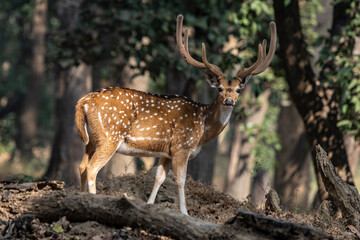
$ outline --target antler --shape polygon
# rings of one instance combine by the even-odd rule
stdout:
[[[204,43],[202,43],[202,59],[207,68],[217,76],[217,77],[224,76],[224,75],[219,67],[213,64],[209,63],[206,57],[206,48]]]
[[[184,44],[182,42],[182,28],[183,18],[184,18],[182,14],[178,14],[177,19],[176,38],[178,49],[179,47],[180,52],[187,63],[197,68],[206,69],[210,70],[212,72],[218,77],[222,76],[224,75],[218,66],[215,65],[208,62],[206,56],[206,52],[205,45],[206,44],[202,43],[202,57],[203,63],[196,60],[190,55],[188,48],[188,31],[186,28],[184,35],[185,35]]]
[[[263,47],[260,43],[258,46],[258,58],[257,60],[251,67],[247,68],[241,67],[237,74],[236,75],[237,78],[243,79],[247,76],[251,74],[262,62],[264,60],[263,55]]]
[[[277,36],[276,31],[277,33],[275,22],[270,22],[271,36],[269,51],[267,57],[266,54],[266,40],[263,41],[264,49],[264,58],[266,55],[266,57],[260,66],[253,71],[252,74],[252,75],[256,75],[262,72],[268,67],[272,60],[275,52]]]
[[[235,78],[243,79],[250,75],[256,75],[264,71],[268,67],[271,62],[275,52],[276,42],[277,37],[276,34],[276,24],[273,22],[270,23],[271,33],[271,37],[269,51],[266,55],[266,49],[267,43],[265,39],[264,39],[262,44],[259,44],[258,49],[258,58],[256,62],[252,66],[248,68],[241,67],[237,74]],[[177,18],[176,39],[179,50],[186,62],[195,67],[203,69],[207,69],[214,73],[217,77],[224,76],[224,75],[219,67],[213,64],[209,63],[206,57],[206,48],[204,43],[202,43],[202,62],[197,61],[190,55],[188,47],[188,31],[186,28],[184,35],[184,45],[182,42],[182,33],[183,15],[179,14]]]
[[[275,52],[276,42],[276,24],[273,22],[270,23],[271,33],[271,37],[269,51],[267,56],[266,53],[266,47],[267,43],[265,39],[264,39],[262,44],[259,44],[258,53],[258,58],[257,60],[251,67],[247,68],[242,67],[238,72],[236,76],[238,78],[243,79],[247,76],[251,74],[252,75],[256,75],[262,72],[268,67],[271,62]]]

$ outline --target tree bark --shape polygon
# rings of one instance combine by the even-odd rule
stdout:
[[[348,184],[337,174],[335,169],[333,165],[329,160],[327,154],[321,146],[317,144],[316,149],[316,160],[319,166],[319,170],[327,191],[328,191],[330,196],[332,200],[335,204],[342,212],[342,217],[347,220],[347,224],[353,225],[359,232],[360,228],[360,196],[356,188]]]
[[[204,183],[208,184],[212,184],[212,182],[214,171],[215,161],[217,153],[218,143],[218,136],[212,140],[208,144],[204,146],[198,155],[195,159],[189,161],[188,166],[188,174],[190,174],[194,180],[198,180]],[[191,89],[187,89],[189,95],[194,95],[191,97],[197,97],[199,102],[208,104],[210,103],[214,93],[214,90],[208,87],[208,83],[204,81],[203,86],[202,85],[203,90],[198,92],[196,92],[196,89],[191,90],[192,94],[189,93]]]
[[[234,180],[236,176],[237,171],[237,167],[239,163],[241,149],[242,147],[242,133],[239,126],[240,122],[236,121],[234,121],[233,126],[229,126],[233,128],[233,132],[234,136],[233,135],[232,145],[230,148],[230,158],[226,176],[224,184],[224,191],[226,192],[230,191],[230,186],[231,184]]]
[[[360,156],[360,142],[355,140],[354,136],[346,135],[345,135],[344,139],[345,143],[345,147],[348,154],[349,163],[352,174],[355,175],[359,164]]]
[[[333,1],[331,0],[320,0],[320,5],[321,5],[323,9],[321,12],[317,12],[316,19],[317,22],[315,26],[311,26],[312,30],[318,34],[318,36],[329,36],[329,31],[328,31],[331,27],[333,20],[333,15],[328,13],[333,12]],[[321,51],[325,44],[323,43],[320,45],[316,46],[312,46],[313,53],[312,54],[312,58],[310,59],[312,68],[317,76],[318,76],[322,69],[323,68],[316,63],[319,59],[321,52]]]
[[[315,75],[311,67],[302,32],[300,21],[298,1],[293,0],[286,7],[284,1],[274,1],[275,18],[278,26],[278,32],[280,47],[280,54],[283,64],[291,96],[304,122],[308,140],[310,144],[317,178],[318,182],[320,199],[323,200],[327,198],[327,193],[322,183],[321,179],[315,159],[316,152],[315,147],[316,144],[321,144],[328,153],[331,160],[341,177],[349,183],[353,185],[353,177],[350,170],[341,130],[336,126],[340,118],[339,111],[339,100],[335,91],[330,92],[322,86],[319,80]],[[338,16],[334,13],[334,20]]]
[[[255,231],[259,231],[265,234],[271,239],[332,239],[334,238],[320,231],[315,228],[311,227],[301,224],[293,223],[285,221],[268,216],[266,216],[245,210],[238,209],[236,216],[228,221],[227,224],[229,224],[236,228],[236,226],[240,226],[253,229]]]
[[[276,152],[275,174],[274,181],[274,188],[277,192],[282,200],[286,208],[296,210],[294,209],[300,206],[306,208],[308,204],[308,197],[311,178],[310,173],[311,153],[307,142],[304,125],[292,101],[289,106],[281,106],[278,123],[277,132],[279,135],[282,148],[281,150]]]
[[[236,164],[229,164],[228,172],[233,170],[229,169],[235,165],[236,173],[227,185],[228,187],[226,192],[235,198],[244,200],[251,192],[251,186],[252,174],[255,158],[251,151],[254,145],[254,144],[250,142],[244,131],[241,131],[242,141],[238,160]],[[262,101],[260,107],[251,115],[246,119],[245,118],[245,123],[251,123],[255,126],[259,126],[263,121],[267,112],[269,103],[268,100],[271,92],[269,88],[262,93],[259,97]]]
[[[196,180],[200,181],[206,184],[212,184],[212,182],[214,171],[215,160],[217,152],[217,138],[218,140],[217,136],[215,139],[211,140],[208,144],[204,146],[199,154],[196,158],[189,161],[188,166],[188,174],[190,174],[193,179]]]
[[[79,98],[92,90],[92,72],[91,67],[81,62],[78,66],[73,66],[67,69],[63,69],[58,65],[58,79],[56,89],[57,90],[55,111],[56,125],[55,134],[49,166],[44,176],[50,179],[64,180],[69,185],[79,184],[79,173],[78,169],[84,153],[84,145],[79,137],[76,129],[74,120],[75,110],[75,106]],[[82,0],[75,1],[63,1],[58,3],[57,8],[57,13],[61,21],[61,26],[68,34],[70,38],[73,35],[79,12],[79,7]]]
[[[42,93],[44,73],[45,73],[45,40],[47,16],[48,0],[35,0],[34,11],[32,23],[31,43],[32,49],[32,57],[30,70],[24,102],[19,121],[19,133],[17,141],[17,146],[22,157],[29,158],[32,156],[32,148],[36,142],[35,142],[37,130],[38,111],[39,111]]]
[[[64,180],[69,185],[79,184],[79,174],[78,169],[84,153],[84,145],[79,136],[75,127],[74,117],[75,113],[75,105],[80,97],[91,91],[91,68],[82,62],[78,67],[72,67],[68,70],[62,70],[59,77],[57,88],[58,88],[56,106],[56,129],[50,162],[47,171],[44,176],[50,179]]]
[[[251,196],[250,201],[251,205],[257,208],[264,209],[265,205],[266,197],[265,197],[268,192],[270,189],[270,185],[271,183],[270,178],[270,174],[268,169],[256,168],[255,176],[252,178],[251,191]]]

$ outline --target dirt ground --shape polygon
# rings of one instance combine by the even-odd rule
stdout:
[[[18,227],[16,231],[11,229],[14,225],[10,225],[8,221],[20,216],[10,214],[8,219],[1,214],[0,229],[0,239],[12,239],[16,238],[23,239],[131,239],[172,239],[165,236],[155,235],[142,230],[126,227],[119,229],[106,226],[94,221],[90,221],[81,223],[70,222],[64,217],[53,223],[47,223],[41,222],[37,219],[33,219],[31,227],[24,226]],[[235,214],[236,210],[240,208],[265,214],[264,210],[260,209],[255,209],[246,202],[242,203],[223,193],[216,191],[211,187],[207,186],[188,178],[186,184],[186,198],[189,215],[210,222],[219,224],[223,223],[232,218]],[[113,179],[99,179],[97,184],[98,194],[121,196],[125,195],[129,198],[141,199],[146,201],[151,192],[154,180],[154,170],[151,170],[148,174],[128,175]],[[331,235],[336,239],[357,239],[354,234],[347,230],[338,213],[336,216],[331,216],[324,210],[305,213],[285,211],[285,210],[278,213],[266,213],[269,215],[281,219],[308,225],[312,226]],[[178,206],[177,189],[171,171],[160,189],[155,203],[167,208],[178,210]],[[5,205],[7,200],[6,192],[0,190],[0,201]],[[77,187],[65,188],[65,192],[78,191]]]

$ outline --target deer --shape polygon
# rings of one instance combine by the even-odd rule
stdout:
[[[268,54],[266,54],[266,39],[258,47],[258,56],[256,62],[248,68],[242,66],[232,80],[227,80],[224,74],[219,67],[208,62],[206,55],[206,47],[202,42],[202,62],[196,60],[190,55],[188,47],[188,29],[184,33],[184,42],[182,25],[184,18],[181,14],[177,16],[176,39],[177,46],[184,60],[193,67],[206,70],[205,75],[210,87],[217,89],[217,98],[210,104],[201,104],[183,96],[167,94],[163,95],[147,93],[126,88],[114,87],[105,88],[89,93],[80,99],[76,105],[75,120],[76,127],[81,138],[85,145],[85,153],[79,167],[81,191],[86,191],[87,186],[90,193],[96,194],[96,178],[99,171],[112,157],[116,153],[133,156],[150,156],[159,158],[153,188],[147,202],[149,204],[154,204],[156,196],[160,187],[164,181],[169,170],[172,167],[178,191],[180,210],[182,214],[188,215],[185,198],[185,186],[188,161],[196,157],[204,145],[221,133],[227,125],[241,90],[252,76],[262,73],[270,64],[274,55],[276,44],[276,26],[274,22],[270,22],[271,36]]]

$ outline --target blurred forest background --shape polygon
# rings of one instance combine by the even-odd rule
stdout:
[[[201,59],[201,42],[207,43],[209,60],[223,69],[231,77],[242,66],[248,66],[256,60],[257,46],[264,39],[270,39],[269,21],[276,21],[278,30],[278,47],[274,59],[266,72],[253,78],[242,92],[229,125],[224,132],[206,146],[195,160],[190,161],[188,173],[195,179],[206,183],[239,199],[247,199],[255,205],[263,205],[265,192],[274,187],[287,207],[294,209],[308,209],[328,197],[314,165],[314,145],[318,143],[327,151],[340,176],[349,183],[360,187],[360,173],[358,165],[360,154],[360,0],[286,0],[270,1],[252,0],[238,1],[224,0],[174,1],[158,0],[1,0],[0,5],[0,173],[2,177],[14,176],[25,181],[41,178],[64,180],[68,186],[79,183],[78,168],[84,149],[74,125],[75,105],[78,99],[90,91],[109,86],[123,86],[153,93],[174,93],[184,95],[203,103],[211,103],[217,94],[205,81],[203,71],[187,65],[180,55],[175,42],[176,15],[183,13],[185,26],[190,28],[189,49],[194,57]],[[135,158],[115,155],[99,174],[104,178],[113,178],[121,174],[130,174],[149,169],[156,161],[151,158]]]

